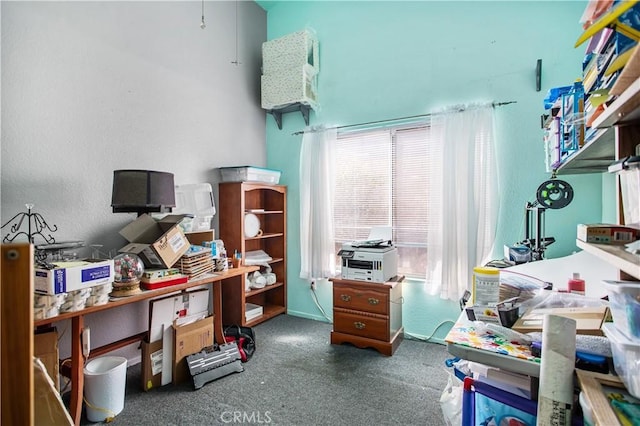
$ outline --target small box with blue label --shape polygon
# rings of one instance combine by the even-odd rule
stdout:
[[[91,287],[106,284],[113,282],[114,276],[114,261],[110,259],[106,260],[87,259],[88,260],[57,262],[51,263],[54,267],[51,269],[40,267],[35,268],[34,287],[34,291],[38,293],[49,294],[57,294]]]

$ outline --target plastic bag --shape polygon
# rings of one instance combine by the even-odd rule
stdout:
[[[463,384],[454,374],[447,370],[448,374],[448,382],[439,400],[444,420],[447,426],[462,426],[462,408]]]
[[[549,292],[542,292],[540,296],[530,300],[526,304],[522,304],[527,308],[539,309],[554,308],[566,308],[597,307],[609,304],[604,300],[587,297],[578,294],[547,291]]]

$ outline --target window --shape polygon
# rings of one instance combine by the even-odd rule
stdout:
[[[425,124],[418,126],[388,128],[339,134],[336,146],[337,169],[334,214],[336,254],[345,242],[366,239],[373,226],[391,226],[393,230],[393,240],[398,249],[398,274],[424,279],[426,270],[427,248],[426,244],[428,217],[427,190],[430,171],[425,166],[429,148],[430,127]]]

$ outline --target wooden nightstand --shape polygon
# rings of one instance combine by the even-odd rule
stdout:
[[[375,283],[349,280],[333,279],[333,330],[331,334],[331,344],[350,343],[360,348],[372,347],[388,357],[393,354],[403,339],[402,314],[402,284],[403,276],[398,276],[386,283]]]

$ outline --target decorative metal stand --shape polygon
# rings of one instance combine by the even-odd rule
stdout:
[[[26,236],[31,244],[35,244],[35,238],[39,236],[44,239],[45,243],[51,244],[55,243],[55,239],[49,232],[57,232],[57,226],[53,224],[53,227],[49,226],[41,214],[32,212],[34,205],[30,203],[26,203],[27,212],[22,212],[17,214],[0,227],[3,229],[11,224],[10,231],[3,238],[3,243],[10,243],[20,236]],[[22,229],[26,220],[27,230]]]

